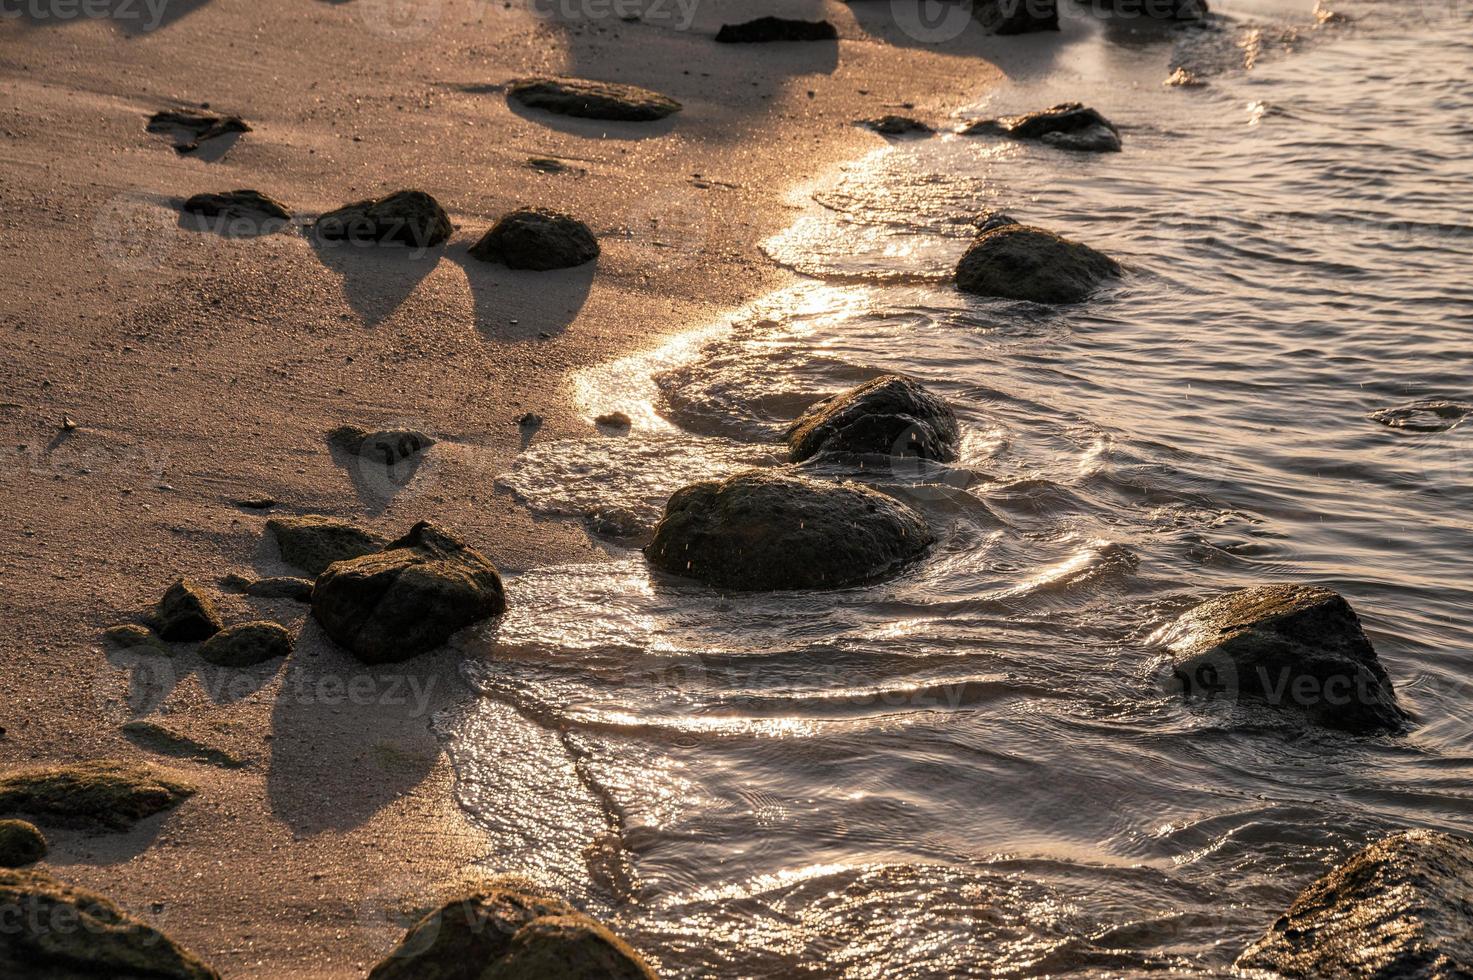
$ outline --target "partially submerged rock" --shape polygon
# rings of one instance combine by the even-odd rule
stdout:
[[[680,103],[657,92],[632,85],[566,78],[535,77],[513,81],[507,88],[508,98],[527,107],[574,117],[618,121],[655,121],[666,117],[683,108]]]
[[[472,256],[482,261],[503,263],[510,268],[542,271],[574,267],[594,260],[601,254],[596,238],[586,224],[566,214],[541,208],[523,208],[505,215],[469,250]]]
[[[837,40],[838,34],[833,24],[825,20],[811,21],[770,16],[765,16],[747,22],[722,25],[714,39],[719,43],[811,42]]]
[[[314,577],[319,575],[335,562],[356,558],[379,551],[387,541],[383,538],[349,523],[321,516],[308,516],[272,518],[266,524],[267,531],[275,538],[283,561],[300,569]]]
[[[857,387],[824,400],[809,408],[788,431],[790,461],[799,462],[820,452],[863,453],[917,457],[947,462],[957,457],[961,433],[950,405],[914,381],[898,375],[883,375]]]
[[[17,868],[32,864],[44,858],[49,848],[47,840],[40,830],[30,823],[22,820],[6,819],[0,821],[0,868]]]
[[[381,552],[334,564],[317,580],[313,596],[313,613],[328,635],[366,663],[400,662],[440,646],[462,628],[505,612],[505,599],[501,579],[493,563],[450,532],[428,522],[420,522],[402,538],[386,546]]]
[[[438,245],[448,240],[453,231],[449,217],[438,201],[426,192],[418,190],[405,190],[380,198],[351,203],[319,217],[313,226],[314,233],[321,239],[337,241],[396,243],[421,248]]]
[[[1311,884],[1262,938],[1242,954],[1235,965],[1239,970],[1268,971],[1277,976],[1300,978],[1377,978],[1381,980],[1462,980],[1473,975],[1473,931],[1470,927],[1469,901],[1473,893],[1473,841],[1439,832],[1417,829],[1387,837],[1355,855],[1348,862]]]
[[[227,192],[198,194],[188,199],[183,206],[183,211],[210,217],[219,217],[231,220],[250,220],[285,223],[290,221],[291,213],[279,202],[255,190],[244,189]]]
[[[122,624],[108,628],[104,633],[104,638],[120,649],[132,652],[156,655],[171,655],[172,651],[162,639],[149,628],[135,624]]]
[[[1057,0],[975,0],[972,9],[973,16],[986,32],[999,35],[1012,35],[1042,31],[1055,31],[1059,30]]]
[[[218,114],[202,110],[181,109],[161,111],[151,117],[147,126],[148,133],[168,136],[174,140],[174,147],[179,154],[186,154],[197,151],[203,142],[229,134],[250,132],[251,128],[239,116]]]
[[[224,588],[258,598],[288,599],[303,603],[310,602],[313,583],[310,579],[284,576],[254,579],[236,574],[231,574],[222,578],[221,583]]]
[[[330,444],[348,453],[381,462],[387,466],[392,466],[432,447],[436,441],[433,437],[414,429],[396,428],[370,432],[355,426],[343,425],[329,433],[328,440]]]
[[[998,134],[1018,139],[1037,140],[1065,149],[1099,152],[1113,152],[1122,149],[1118,128],[1097,111],[1076,102],[1058,104],[1043,110],[1018,116],[984,120],[973,123],[962,130],[962,135]]]
[[[215,666],[238,668],[250,667],[290,655],[293,644],[293,635],[277,622],[261,621],[235,625],[223,630],[205,642],[199,650],[202,659]]]
[[[7,910],[6,928],[0,930],[0,976],[28,980],[218,980],[218,974],[163,934],[130,915],[99,894],[63,883],[40,870],[0,871],[0,908]]]
[[[1048,304],[1082,302],[1106,280],[1120,275],[1120,267],[1114,260],[1089,247],[1040,228],[1013,223],[998,226],[979,234],[958,264],[956,278],[958,288],[968,293]]]
[[[18,814],[56,823],[126,830],[139,820],[176,807],[195,792],[193,787],[149,765],[115,761],[98,761],[56,766],[40,766],[11,770],[0,775],[0,814]]]
[[[834,588],[882,577],[920,556],[935,540],[922,517],[893,498],[857,484],[822,482],[753,469],[720,481],[703,481],[683,488],[671,497],[646,553],[653,564],[669,572],[735,590],[768,590]]]
[[[212,600],[188,578],[181,578],[170,587],[161,599],[154,615],[154,623],[157,634],[164,640],[186,642],[204,640],[218,632],[222,625],[221,617]]]
[[[206,745],[187,735],[173,730],[159,723],[143,719],[136,719],[121,725],[120,730],[130,741],[142,748],[157,754],[215,765],[224,768],[242,768],[246,763],[229,752]]]
[[[412,927],[397,947],[369,973],[369,980],[609,980],[654,980],[656,975],[639,954],[590,917],[581,914],[559,899],[518,889],[494,887],[445,904]]]
[[[881,117],[864,121],[863,125],[872,130],[883,135],[892,136],[915,135],[926,135],[935,132],[931,126],[921,121],[908,117],[892,114],[888,114]]]
[[[1253,701],[1304,713],[1313,723],[1355,733],[1400,732],[1410,718],[1398,703],[1391,683],[1349,602],[1329,589],[1298,585],[1267,585],[1235,592],[1203,604],[1187,612],[1157,637],[1174,654],[1173,681],[1189,697]]]

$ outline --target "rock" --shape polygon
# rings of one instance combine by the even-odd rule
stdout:
[[[632,419],[624,412],[618,411],[599,415],[594,421],[597,425],[615,429],[629,429],[632,425]]]
[[[508,98],[527,107],[574,117],[618,121],[655,121],[669,116],[682,108],[680,103],[657,92],[631,85],[565,78],[533,77],[512,82],[507,89]]]
[[[431,195],[419,190],[406,190],[381,198],[354,202],[319,217],[313,226],[314,233],[321,239],[405,244],[419,248],[431,247],[447,241],[453,230],[449,217],[442,207]]]
[[[344,425],[329,433],[328,440],[330,444],[348,453],[381,462],[390,467],[426,450],[436,444],[436,440],[424,433],[414,429],[398,428],[369,432],[355,426]]]
[[[719,43],[805,42],[838,40],[838,33],[834,26],[826,20],[811,21],[765,16],[750,21],[722,26],[714,38]]]
[[[541,416],[531,412],[526,412],[516,420],[518,426],[523,429],[534,430],[541,427],[544,423],[544,419]]]
[[[125,912],[99,894],[63,883],[40,870],[0,871],[0,908],[7,909],[6,928],[0,930],[0,976],[33,980],[219,980],[218,974],[163,934]]]
[[[1194,72],[1184,66],[1180,66],[1163,82],[1163,86],[1172,87],[1193,88],[1204,87],[1208,84],[1207,81]]]
[[[261,621],[231,626],[207,640],[200,649],[201,658],[215,666],[238,668],[254,666],[275,659],[287,657],[291,652],[294,640],[291,632],[277,622]]]
[[[173,651],[151,630],[146,627],[134,624],[121,624],[109,628],[103,633],[106,639],[120,649],[138,653],[169,656]]]
[[[1269,971],[1276,976],[1299,978],[1363,978],[1379,980],[1464,980],[1473,975],[1473,930],[1469,926],[1469,896],[1473,894],[1473,841],[1434,831],[1416,830],[1392,835],[1367,848],[1305,889],[1262,939],[1245,951],[1235,965],[1240,970]]]
[[[224,576],[221,581],[222,586],[230,590],[258,598],[272,598],[289,599],[303,603],[310,603],[313,581],[304,578],[288,577],[272,577],[253,579],[235,574]]]
[[[470,249],[470,254],[481,261],[502,263],[510,268],[542,271],[574,267],[595,260],[600,253],[597,241],[588,226],[569,215],[545,209],[523,208],[506,215]]]
[[[17,868],[37,862],[44,858],[50,846],[41,831],[29,822],[12,819],[0,820],[0,868]]]
[[[963,135],[998,134],[1018,139],[1037,140],[1065,149],[1099,152],[1114,152],[1122,149],[1118,129],[1098,112],[1079,103],[1061,103],[1047,109],[1019,116],[983,120],[973,123],[962,130]]]
[[[957,458],[960,440],[958,424],[950,406],[916,382],[898,375],[883,375],[853,389],[823,400],[808,409],[788,431],[790,460],[797,463],[821,452],[862,453],[915,457],[946,462]]]
[[[188,199],[182,207],[185,212],[234,220],[263,220],[285,223],[290,221],[291,213],[277,201],[255,190],[243,189],[218,194],[210,193],[199,194]]]
[[[60,425],[61,432],[72,432],[77,430],[78,426],[77,422],[68,415],[63,415]]]
[[[1298,585],[1267,585],[1235,592],[1203,604],[1187,612],[1156,637],[1174,654],[1173,681],[1187,696],[1247,700],[1303,712],[1313,723],[1354,733],[1399,732],[1405,728],[1409,715],[1399,706],[1392,685],[1350,604],[1329,589]]]
[[[897,136],[930,134],[934,132],[933,128],[924,122],[907,117],[890,114],[878,118],[864,121],[863,125],[882,135]]]
[[[400,662],[440,646],[460,629],[505,612],[505,599],[501,579],[493,563],[450,532],[428,522],[420,522],[402,538],[386,546],[382,552],[337,563],[324,572],[313,589],[313,614],[332,638],[366,663]]]
[[[199,149],[201,143],[231,133],[246,133],[252,130],[239,116],[226,116],[200,110],[182,109],[158,112],[151,117],[147,126],[148,133],[170,136],[174,140],[176,152],[183,154],[191,153]]]
[[[754,590],[835,588],[881,577],[920,556],[934,540],[924,520],[910,508],[888,496],[854,483],[828,483],[751,469],[721,481],[707,480],[682,488],[671,497],[646,553],[654,565],[674,574],[696,578],[727,589]]]
[[[113,830],[128,830],[139,820],[176,807],[195,792],[193,787],[148,765],[114,761],[97,761],[50,767],[44,766],[11,770],[0,775],[0,813],[25,815],[45,821]]]
[[[640,955],[591,918],[577,912],[559,899],[517,889],[494,887],[445,904],[413,926],[397,947],[369,973],[369,980],[651,980],[657,976]]]
[[[1103,282],[1120,274],[1120,267],[1115,261],[1091,248],[1040,228],[1015,223],[999,226],[979,234],[958,264],[956,278],[958,288],[968,293],[1048,304],[1082,302]]]
[[[201,743],[187,735],[175,731],[152,721],[137,719],[121,725],[120,730],[135,745],[161,755],[201,762],[225,768],[241,768],[247,763],[230,753]]]
[[[974,17],[986,32],[999,35],[1008,35],[1044,31],[1055,31],[1059,30],[1057,0],[975,0],[972,11]]]
[[[1201,20],[1209,14],[1208,0],[1078,0],[1091,6],[1095,12],[1117,20],[1141,18],[1163,20]]]
[[[321,516],[309,515],[295,518],[273,518],[267,521],[266,529],[275,538],[283,561],[300,569],[314,577],[319,575],[335,562],[356,558],[379,551],[387,543],[385,539],[349,523]]]
[[[158,636],[165,640],[180,642],[192,642],[206,639],[222,629],[222,620],[212,600],[189,579],[181,578],[170,587],[159,602],[154,618],[154,625]]]
[[[278,505],[278,501],[274,498],[269,496],[262,496],[258,497],[238,498],[231,502],[242,509],[258,510],[265,510],[270,509]]]

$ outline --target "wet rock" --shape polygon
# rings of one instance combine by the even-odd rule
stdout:
[[[1162,84],[1168,87],[1193,88],[1204,87],[1208,84],[1206,80],[1194,72],[1184,66],[1179,66]]]
[[[640,955],[598,923],[555,898],[518,889],[491,888],[445,904],[412,927],[397,947],[369,973],[369,980],[609,980],[654,980],[656,975]]]
[[[174,140],[174,147],[179,154],[187,154],[197,151],[203,142],[232,133],[246,133],[252,130],[239,116],[228,116],[200,110],[182,109],[157,112],[151,117],[147,126],[148,133],[168,136]]]
[[[947,403],[910,379],[895,375],[885,375],[815,404],[794,423],[788,433],[791,462],[802,461],[822,452],[883,454],[889,456],[911,456],[938,461],[956,460],[961,436],[954,413]]]
[[[1079,0],[1079,2],[1088,4],[1094,11],[1117,20],[1132,19],[1181,20],[1200,20],[1209,14],[1208,0]]]
[[[648,532],[649,526],[638,512],[630,508],[614,505],[595,508],[585,516],[585,523],[591,533],[605,538],[622,539],[638,537]]]
[[[1091,248],[1040,228],[1018,224],[1006,224],[981,233],[960,260],[956,272],[957,287],[968,293],[1048,304],[1082,302],[1106,280],[1120,275],[1120,268],[1115,261]]]
[[[435,446],[436,440],[424,433],[414,429],[398,428],[371,432],[346,424],[328,434],[329,443],[347,453],[378,461],[389,467]]]
[[[0,871],[0,907],[8,911],[6,928],[0,931],[0,976],[29,980],[92,980],[99,977],[115,980],[219,980],[217,973],[163,934],[130,915],[99,894],[63,883],[40,870]]]
[[[223,630],[205,642],[199,650],[202,659],[216,666],[236,668],[250,667],[290,655],[293,644],[293,636],[286,628],[275,622],[260,621],[235,625]]]
[[[714,39],[719,43],[805,42],[838,40],[838,33],[834,26],[826,20],[812,21],[766,16],[746,22],[721,26]]]
[[[502,263],[510,268],[542,271],[574,267],[595,260],[599,254],[599,246],[592,232],[583,222],[563,213],[539,208],[518,209],[506,215],[471,248],[470,254],[481,261]]]
[[[1187,697],[1252,701],[1302,713],[1319,725],[1354,733],[1399,732],[1405,728],[1409,717],[1398,704],[1392,684],[1348,601],[1328,589],[1298,585],[1267,585],[1235,592],[1203,604],[1187,612],[1156,637],[1174,654],[1173,682]]]
[[[366,663],[398,662],[439,647],[460,629],[505,612],[505,599],[501,579],[493,563],[450,532],[428,522],[420,522],[402,538],[386,546],[382,552],[334,564],[317,580],[313,596],[313,613],[330,637]]]
[[[108,628],[104,633],[105,639],[120,649],[138,653],[169,656],[173,652],[159,636],[146,627],[134,624],[122,624]]]
[[[396,243],[422,248],[438,245],[448,240],[453,230],[449,217],[435,198],[420,190],[406,190],[381,198],[351,203],[319,217],[313,226],[314,233],[321,239],[337,241]]]
[[[17,868],[32,864],[44,858],[49,848],[47,840],[38,828],[26,821],[11,819],[0,820],[0,868]]]
[[[631,85],[565,78],[536,77],[518,80],[508,85],[508,98],[530,108],[574,117],[618,121],[655,121],[669,116],[682,108],[680,103],[657,92]]]
[[[834,588],[882,577],[921,555],[934,540],[924,520],[907,506],[886,495],[853,483],[828,483],[752,469],[720,481],[703,481],[683,488],[671,497],[646,553],[653,564],[666,571],[734,590],[768,590]]]
[[[273,221],[283,223],[290,222],[291,214],[282,204],[255,190],[243,189],[222,193],[207,193],[196,195],[188,199],[183,206],[183,211],[210,217],[219,217],[231,220]]]
[[[138,821],[177,806],[196,792],[191,786],[149,765],[112,761],[96,761],[57,766],[42,766],[11,770],[0,775],[0,814],[20,814],[46,822],[114,830],[128,830]]]
[[[623,430],[629,429],[632,425],[632,420],[626,413],[618,411],[599,415],[594,421],[597,425],[609,428]]]
[[[1299,978],[1362,978],[1384,980],[1462,980],[1473,975],[1473,932],[1469,926],[1469,896],[1473,894],[1473,841],[1439,832],[1418,829],[1387,837],[1355,855],[1348,862],[1311,884],[1264,936],[1237,959],[1238,970],[1269,971],[1276,976]]]
[[[155,630],[161,639],[178,642],[191,642],[207,639],[222,628],[221,617],[212,600],[189,579],[183,578],[174,583],[163,596],[154,615]]]
[[[894,136],[915,135],[926,135],[934,132],[933,128],[927,124],[915,119],[898,115],[889,114],[878,118],[864,121],[863,125],[882,135]]]
[[[1057,0],[976,0],[973,6],[973,15],[984,30],[992,34],[1009,35],[1043,31],[1055,31],[1059,30]]]
[[[247,763],[230,753],[201,743],[187,735],[175,731],[155,722],[142,719],[137,719],[123,724],[120,730],[130,741],[142,748],[157,754],[215,765],[224,768],[241,768]]]
[[[295,518],[272,518],[266,524],[267,530],[276,540],[283,561],[300,569],[314,577],[319,575],[335,562],[353,559],[379,551],[386,542],[384,538],[351,524],[322,516],[309,515]]]
[[[303,603],[310,603],[313,581],[304,578],[288,577],[271,577],[254,579],[236,574],[230,574],[221,579],[221,586],[232,591],[258,598],[288,599]]]
[[[1019,139],[1036,140],[1065,149],[1099,152],[1114,152],[1122,149],[1118,128],[1095,110],[1078,103],[1062,103],[1043,110],[1018,116],[981,120],[962,129],[962,135],[978,135],[995,134]]]
[[[1447,431],[1457,427],[1473,414],[1473,403],[1436,399],[1427,399],[1374,411],[1369,414],[1368,418],[1385,426],[1410,432],[1427,433]]]

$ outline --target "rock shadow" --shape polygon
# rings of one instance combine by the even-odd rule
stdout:
[[[463,267],[472,296],[476,329],[488,338],[513,341],[545,340],[562,332],[571,323],[587,300],[598,264],[598,260],[568,269],[541,271],[511,269],[501,264],[484,262],[471,256],[468,245],[457,245],[446,251],[446,258]]]
[[[376,327],[393,314],[438,264],[443,250],[441,246],[421,248],[397,244],[324,239],[308,228],[305,236],[322,264],[341,278],[346,300],[367,326]]]

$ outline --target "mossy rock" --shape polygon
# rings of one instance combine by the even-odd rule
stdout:
[[[194,794],[195,788],[149,765],[115,761],[96,761],[57,766],[41,766],[12,770],[0,776],[0,814],[22,814],[46,823],[116,830],[129,830],[137,821],[173,808]]]
[[[165,640],[180,642],[192,642],[206,639],[222,629],[222,619],[212,600],[191,580],[183,578],[174,583],[166,592],[160,601],[155,614],[154,623],[158,635]]]
[[[201,659],[215,666],[238,668],[250,667],[290,655],[293,645],[293,634],[279,623],[268,621],[258,621],[231,626],[207,640],[200,648]]]
[[[10,912],[0,933],[0,976],[25,980],[219,980],[217,973],[168,937],[124,911],[99,894],[62,882],[39,870],[0,870],[0,907]]]
[[[104,638],[119,649],[137,653],[169,656],[174,652],[152,629],[136,624],[121,624],[108,628],[104,633]]]
[[[384,538],[349,523],[322,516],[308,516],[272,518],[266,524],[267,531],[275,538],[283,561],[300,569],[314,577],[319,576],[333,563],[361,557],[381,550],[386,542]]]
[[[221,586],[229,590],[258,598],[289,599],[302,603],[309,603],[314,582],[305,578],[282,576],[278,577],[252,578],[232,573],[221,578]]]
[[[575,914],[539,919],[523,927],[513,936],[506,954],[481,976],[482,980],[545,980],[556,977],[565,980],[653,980],[655,973],[634,950],[603,926],[587,916]]]
[[[954,414],[948,403],[917,383],[899,375],[883,375],[864,384],[824,400],[809,408],[791,427],[788,434],[791,461],[802,461],[822,452],[873,454],[951,461],[957,458],[961,434]]]
[[[35,863],[45,857],[49,847],[47,840],[38,828],[26,821],[11,819],[0,820],[0,867],[16,868]]]

